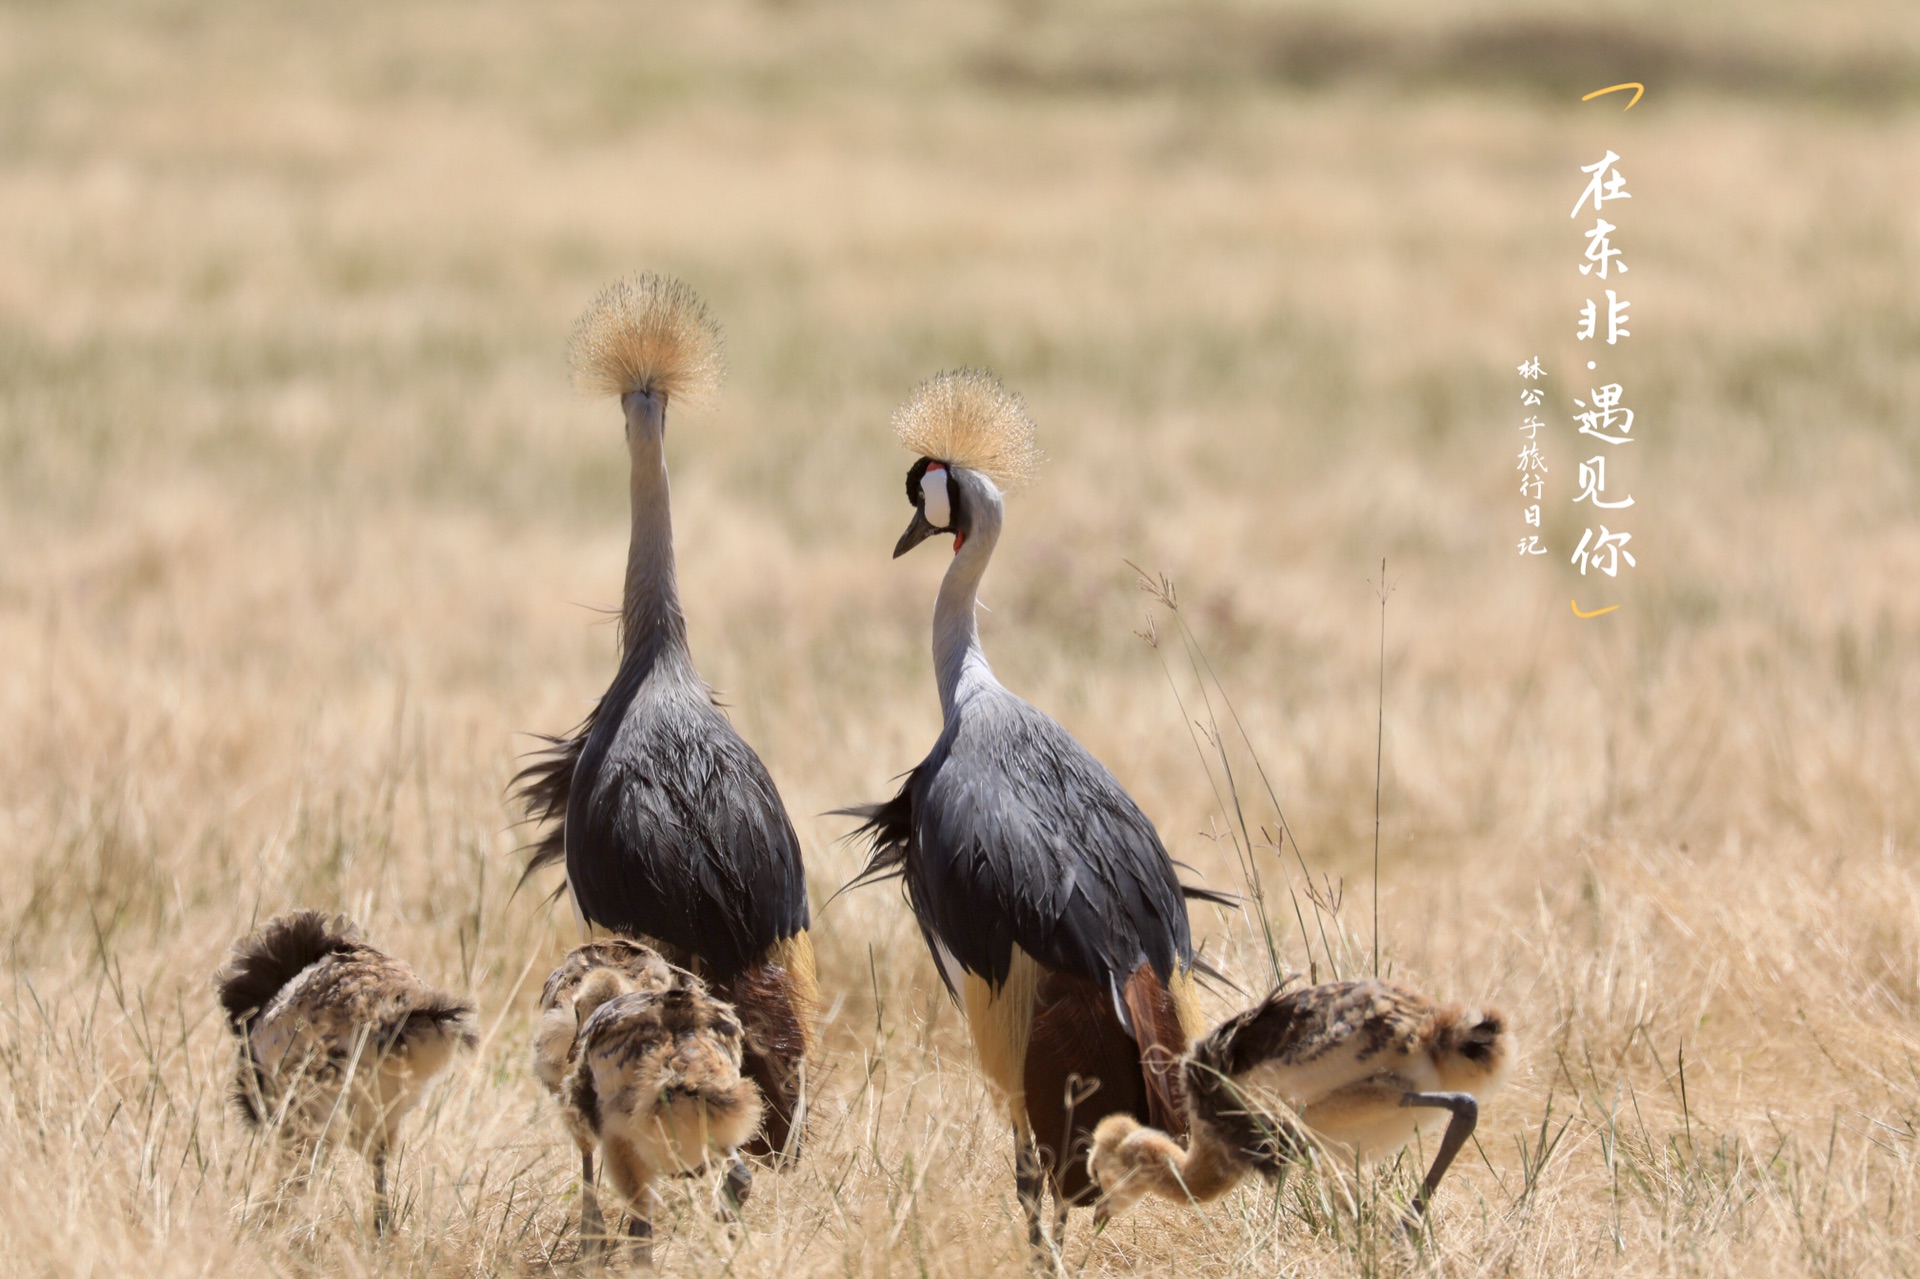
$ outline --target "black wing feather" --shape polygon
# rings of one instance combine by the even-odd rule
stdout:
[[[530,854],[515,891],[538,871],[552,865],[565,864],[565,816],[569,804],[574,773],[598,712],[598,704],[580,725],[566,736],[534,735],[547,745],[513,779],[512,794],[521,804],[527,823],[554,823],[526,849]],[[551,896],[556,898],[567,890],[564,878]]]
[[[899,875],[930,945],[937,938],[965,969],[996,983],[1007,978],[1015,944],[1052,970],[1087,978],[1114,993],[1143,962],[1164,982],[1194,959],[1182,891],[1169,856],[1152,825],[1109,772],[1054,720],[1001,688],[970,702],[891,801],[856,810],[874,853],[855,884]]]
[[[766,767],[714,705],[684,654],[670,648],[632,654],[586,726],[564,784],[565,816],[559,837],[575,902],[589,922],[619,933],[651,937],[700,960],[713,980],[727,982],[758,960],[767,947],[808,927],[809,917],[799,841]],[[563,796],[556,779],[525,788],[549,806]]]
[[[908,772],[900,790],[888,801],[832,810],[829,815],[855,816],[864,819],[846,838],[865,838],[872,850],[868,863],[858,874],[839,889],[835,895],[874,883],[906,877],[914,824],[914,794],[918,777],[929,765],[925,763]],[[930,952],[935,951],[939,943],[930,927],[928,916],[915,907],[914,914]],[[962,997],[945,966],[936,962],[936,968],[950,995],[957,1003]],[[909,904],[913,902],[912,892],[907,890]]]

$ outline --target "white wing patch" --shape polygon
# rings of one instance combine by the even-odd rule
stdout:
[[[956,992],[964,991],[965,970],[944,942],[936,936],[934,940],[934,954],[936,961],[949,982],[951,989]]]
[[[930,525],[937,529],[947,529],[951,520],[951,515],[947,473],[944,467],[929,467],[922,476],[921,485],[924,515]]]

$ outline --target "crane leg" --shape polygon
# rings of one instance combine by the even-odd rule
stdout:
[[[1408,1092],[1401,1097],[1400,1105],[1406,1107],[1439,1108],[1449,1110],[1452,1116],[1436,1156],[1415,1199],[1409,1224],[1415,1224],[1424,1213],[1446,1171],[1476,1127],[1478,1114],[1478,1101],[1468,1093],[1426,1093]]]
[[[1041,1213],[1045,1191],[1045,1177],[1037,1146],[1030,1134],[1016,1130],[1016,1186],[1019,1199],[1028,1219],[1030,1244],[1038,1253],[1045,1250],[1046,1243]]]

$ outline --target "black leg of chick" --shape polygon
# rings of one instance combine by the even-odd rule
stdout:
[[[599,1252],[605,1248],[607,1232],[594,1184],[594,1160],[592,1152],[583,1152],[581,1174],[581,1214],[579,1234],[579,1249],[582,1256]]]
[[[739,1221],[742,1207],[750,1195],[753,1181],[753,1173],[749,1164],[743,1159],[736,1155],[731,1158],[719,1189],[718,1216],[720,1220]]]
[[[637,1213],[629,1215],[627,1232],[633,1243],[633,1256],[638,1265],[651,1266],[653,1249],[653,1229],[649,1219]]]
[[[1404,1094],[1400,1103],[1403,1107],[1439,1108],[1449,1110],[1453,1116],[1444,1135],[1438,1152],[1414,1201],[1409,1225],[1416,1224],[1423,1215],[1446,1171],[1477,1125],[1478,1103],[1470,1093],[1413,1093]]]

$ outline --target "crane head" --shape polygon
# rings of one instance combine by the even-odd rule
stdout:
[[[1023,401],[983,369],[963,369],[937,374],[918,386],[894,413],[892,427],[899,441],[918,457],[907,478],[907,494],[917,512],[893,550],[896,558],[935,533],[953,532],[955,553],[976,530],[990,537],[998,531],[1001,493],[1028,480],[1041,458],[1034,444],[1034,428]]]
[[[965,540],[965,503],[962,486],[957,482],[949,463],[923,456],[917,460],[908,473],[906,484],[907,496],[916,509],[912,520],[897,542],[893,554],[896,559],[932,535],[951,532],[955,535],[955,552]]]

